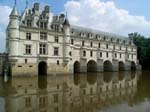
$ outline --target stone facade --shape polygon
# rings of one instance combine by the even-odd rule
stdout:
[[[60,16],[55,16],[51,11],[49,6],[45,6],[43,11],[39,11],[39,3],[35,3],[32,9],[28,8],[28,4],[22,14],[23,15],[19,15],[16,4],[15,5],[10,16],[10,21],[7,28],[6,32],[7,36],[6,48],[9,55],[10,64],[12,72],[12,75],[24,75],[28,74],[32,75],[33,74],[37,75],[39,73],[40,65],[43,61],[45,63],[46,71],[47,74],[56,73],[74,73],[75,69],[79,70],[76,72],[87,72],[88,70],[93,72],[114,71],[118,71],[120,66],[119,62],[123,63],[124,70],[129,70],[133,67],[133,68],[139,66],[137,58],[137,47],[133,44],[132,35],[131,33],[128,38],[123,36],[95,30],[76,26],[70,24],[68,18],[63,14],[58,15]],[[78,66],[74,64],[78,61]]]

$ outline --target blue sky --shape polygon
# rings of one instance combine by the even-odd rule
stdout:
[[[42,10],[43,6],[47,4],[51,6],[51,9],[56,15],[61,13],[62,12],[67,11],[68,13],[69,19],[71,24],[83,26],[108,32],[120,34],[126,36],[131,32],[138,32],[141,34],[147,36],[145,37],[150,37],[150,16],[149,9],[150,11],[149,3],[150,5],[150,0],[29,0],[29,7],[31,8],[34,2],[38,2],[41,4],[41,8]],[[4,52],[5,50],[5,30],[8,23],[8,19],[10,11],[11,11],[14,4],[14,0],[0,0],[0,12],[2,12],[0,15],[2,17],[4,17],[0,19],[0,52]],[[17,5],[20,13],[24,10],[25,6],[26,0],[17,0]]]

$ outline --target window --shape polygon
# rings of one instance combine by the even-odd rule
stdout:
[[[132,47],[132,51],[133,53],[133,49]]]
[[[106,49],[108,49],[108,44],[106,44]]]
[[[59,26],[55,24],[51,26],[52,30],[55,31],[59,31]]]
[[[93,47],[93,43],[91,41],[90,43],[90,47]]]
[[[47,23],[45,22],[40,22],[40,28],[45,29],[47,28]]]
[[[120,47],[120,51],[122,49],[121,45]]]
[[[127,58],[129,58],[129,54],[127,54]]]
[[[71,44],[73,45],[74,44],[74,40],[72,38],[71,40]]]
[[[72,52],[70,50],[69,55],[72,56]]]
[[[31,33],[26,33],[26,38],[27,40],[31,40]]]
[[[40,44],[39,51],[40,54],[45,55],[46,53],[46,44]]]
[[[120,52],[120,58],[122,58],[122,54]]]
[[[117,54],[115,52],[115,58],[117,58]]]
[[[113,45],[113,50],[115,50],[115,45]]]
[[[59,65],[59,60],[57,60],[57,65]]]
[[[55,42],[58,43],[59,41],[59,40],[58,36],[55,36]]]
[[[45,32],[40,32],[40,40],[47,40],[47,33]]]
[[[133,58],[133,53],[132,55],[132,60]]]
[[[25,100],[25,107],[31,107],[31,98],[30,97],[26,97]]]
[[[106,56],[108,59],[108,53],[107,51]]]
[[[31,45],[26,45],[26,54],[31,54]]]
[[[101,45],[99,42],[99,47],[100,49]]]
[[[128,48],[126,46],[126,51],[128,51]]]
[[[57,56],[59,55],[59,48],[58,47],[54,47],[54,55]]]
[[[39,100],[39,107],[45,107],[47,104],[47,97],[43,96],[44,97],[40,97]]]
[[[31,27],[32,25],[32,24],[31,20],[27,20],[27,27]]]
[[[90,88],[90,94],[93,94],[93,88]]]
[[[83,89],[83,95],[86,95],[86,89]]]
[[[54,99],[54,103],[57,103],[58,101],[58,94],[55,94],[53,95]]]
[[[25,64],[27,64],[28,60],[26,58],[25,60]]]
[[[83,51],[83,56],[86,56],[86,51]]]
[[[84,40],[82,40],[82,46],[84,46]]]
[[[90,56],[92,57],[93,56],[93,52],[91,50],[90,52]]]
[[[102,52],[100,52],[100,57],[102,57]]]

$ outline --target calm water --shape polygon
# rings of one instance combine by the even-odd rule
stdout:
[[[0,77],[0,112],[150,112],[150,71],[143,72],[131,72],[109,73],[87,74],[64,75],[41,77],[14,77],[7,80]]]

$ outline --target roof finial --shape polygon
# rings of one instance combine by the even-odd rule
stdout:
[[[66,18],[68,18],[68,15],[66,10]]]
[[[26,0],[26,8],[28,8],[28,0]]]
[[[17,1],[15,0],[15,6],[17,3]]]

